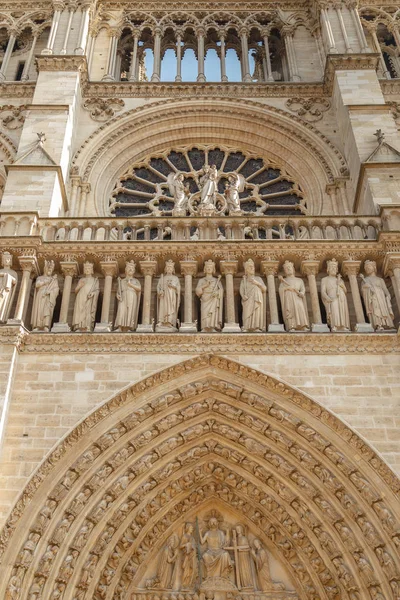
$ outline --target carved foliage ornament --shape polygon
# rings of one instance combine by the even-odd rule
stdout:
[[[2,126],[10,130],[20,129],[23,125],[25,120],[25,114],[27,109],[26,105],[15,106],[13,105],[4,105],[0,107],[0,117]]]
[[[314,97],[310,98],[295,97],[293,98],[289,98],[286,102],[286,107],[294,113],[309,122],[315,122],[322,119],[325,112],[328,111],[331,105],[329,100],[326,98],[318,98]]]
[[[93,120],[103,122],[107,121],[110,118],[114,117],[116,113],[121,111],[124,107],[125,103],[122,99],[116,98],[108,98],[104,99],[100,98],[91,98],[86,100],[83,106],[84,109],[90,112],[90,115]]]

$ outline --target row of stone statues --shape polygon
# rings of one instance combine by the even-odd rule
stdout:
[[[201,532],[197,523],[196,531],[193,523],[186,523],[181,538],[176,534],[171,535],[159,554],[156,575],[145,582],[146,589],[177,590],[186,590],[214,588],[227,591],[237,589],[242,590],[267,592],[284,589],[284,584],[272,582],[268,554],[260,540],[256,537],[250,541],[242,524],[238,524],[231,528],[227,527],[223,529],[221,524],[216,516],[210,516],[206,530]]]
[[[279,294],[286,331],[308,331],[310,327],[306,298],[306,291],[303,279],[295,275],[294,263],[286,261],[283,266],[284,275],[279,277]],[[256,275],[254,261],[250,259],[244,263],[244,272],[239,289],[242,306],[242,332],[265,332],[266,303],[267,287],[261,277]],[[394,316],[389,292],[383,279],[377,275],[376,262],[367,260],[364,265],[365,275],[361,275],[361,291],[369,320],[374,330],[392,329]],[[220,275],[216,276],[215,261],[207,260],[204,265],[204,277],[199,279],[195,292],[200,301],[201,332],[217,332],[223,329],[224,290]],[[350,331],[350,319],[346,286],[338,270],[338,262],[333,259],[327,262],[327,276],[321,280],[321,299],[326,311],[328,325],[333,333]],[[181,286],[172,260],[167,260],[163,273],[157,282],[157,317],[156,332],[174,332],[178,330],[178,315],[181,298]],[[60,291],[57,276],[54,272],[54,261],[45,261],[43,274],[36,278],[31,320],[33,331],[50,331],[56,301]],[[94,263],[84,262],[83,275],[76,285],[72,327],[74,331],[92,331],[95,321],[98,299],[100,291],[99,279],[94,273]],[[118,331],[136,331],[138,324],[138,318],[142,287],[140,282],[135,276],[135,261],[126,262],[125,278],[118,278],[117,295],[118,306],[114,327]],[[0,322],[7,322],[10,312],[19,276],[11,269],[12,257],[7,251],[2,256],[3,267],[0,271]]]

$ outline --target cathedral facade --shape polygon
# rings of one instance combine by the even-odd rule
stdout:
[[[0,598],[15,600],[400,600],[400,337],[400,5],[369,0],[247,0],[129,1],[125,0],[2,0],[0,4],[0,347],[1,362],[0,475]]]

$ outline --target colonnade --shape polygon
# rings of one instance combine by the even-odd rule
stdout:
[[[283,332],[288,330],[282,304],[281,287],[285,287],[286,267],[288,261],[261,258],[255,275],[263,290],[262,327],[256,332]],[[165,277],[164,270],[154,258],[148,258],[126,263],[135,273],[135,267],[140,273],[135,280],[140,289],[137,300],[139,318],[126,327],[126,331],[152,332],[158,328],[154,325],[160,320],[157,308],[159,289],[158,283]],[[97,307],[97,297],[95,311],[100,320],[88,327],[87,331],[112,331],[115,327],[115,309],[124,277],[115,258],[106,257],[95,267],[92,263],[92,274],[97,282],[97,295],[102,288],[102,302]],[[229,258],[220,262],[214,274],[223,294],[224,322],[221,327],[222,332],[239,332],[243,330],[242,309],[243,296],[239,293],[241,281],[248,276],[245,262],[242,270],[238,260]],[[172,268],[180,272],[177,310],[177,323],[170,331],[193,332],[201,331],[200,320],[200,309],[196,302],[196,286],[202,275],[198,269],[203,266],[193,259],[175,261]],[[297,281],[304,283],[306,312],[309,316],[309,327],[302,327],[301,330],[322,333],[337,330],[323,320],[324,305],[321,299],[321,280],[325,275],[325,269],[319,259],[305,259],[298,264]],[[352,260],[342,260],[339,274],[335,275],[339,285],[345,284],[346,301],[350,310],[352,329],[362,333],[375,331],[366,316],[367,311],[361,297],[360,286],[364,280],[363,270],[370,261]],[[61,301],[57,323],[53,323],[51,331],[57,333],[71,331],[71,310],[77,300],[73,285],[79,273],[79,265],[74,259],[60,261],[60,269],[64,280],[60,297]],[[13,316],[7,323],[31,323],[27,314],[33,281],[38,274],[37,259],[32,256],[23,256],[18,259],[22,274]],[[400,313],[400,255],[390,255],[385,263],[382,275],[391,280],[395,301]],[[183,301],[178,313],[181,294]],[[392,302],[389,296],[387,303]],[[101,271],[102,276],[95,271]],[[253,281],[252,275],[248,281]]]

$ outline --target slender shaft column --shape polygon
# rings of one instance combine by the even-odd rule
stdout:
[[[357,277],[360,269],[361,261],[345,260],[342,264],[342,273],[348,277],[350,283],[351,291],[356,318],[356,322],[355,331],[364,333],[367,332],[373,332],[374,330],[370,324],[366,323],[363,309],[361,299],[360,291],[358,286]]]
[[[307,276],[313,316],[312,329],[313,332],[323,333],[324,332],[329,333],[329,329],[327,325],[322,323],[322,319],[318,295],[318,292],[316,278],[319,272],[319,260],[304,260],[301,265],[301,270],[302,274]]]
[[[22,278],[20,286],[14,318],[7,321],[10,324],[22,324],[25,319],[25,315],[31,287],[31,279],[38,271],[37,259],[33,256],[22,256],[19,258],[19,262],[22,272]]]
[[[266,72],[267,76],[266,81],[268,81],[273,82],[274,80],[272,73],[272,69],[271,62],[269,46],[269,38],[267,33],[265,33],[263,37],[266,66]]]
[[[88,73],[90,79],[90,74],[91,70],[93,55],[94,54],[95,40],[97,34],[98,33],[93,30],[89,33],[88,39],[87,54]]]
[[[110,259],[100,262],[100,265],[105,277],[103,294],[103,298],[101,314],[101,323],[96,323],[94,331],[97,332],[110,332],[112,329],[112,322],[109,321],[109,317],[111,300],[111,296],[113,279],[118,273],[118,264],[114,259]]]
[[[197,82],[204,82],[206,81],[204,69],[205,54],[204,53],[204,43],[205,31],[202,29],[197,30],[198,50],[198,71]]]
[[[184,276],[184,322],[180,324],[179,331],[190,333],[197,332],[196,322],[193,321],[193,293],[192,289],[193,285],[193,278],[197,273],[197,262],[193,260],[185,260],[180,262],[181,272]]]
[[[358,39],[360,46],[362,54],[363,53],[369,52],[368,44],[362,24],[358,13],[357,6],[358,2],[354,2],[354,4],[349,7],[357,34]]]
[[[116,56],[117,52],[118,38],[116,32],[111,36],[108,56],[107,67],[107,73],[103,76],[102,81],[115,81],[115,68]]]
[[[370,32],[375,46],[376,52],[378,52],[380,56],[380,62],[383,73],[385,78],[387,79],[391,79],[391,77],[390,73],[387,68],[386,65],[382,52],[380,44],[374,27],[370,27]]]
[[[297,63],[294,50],[293,43],[293,33],[291,29],[290,30],[286,29],[284,32],[284,36],[286,52],[288,63],[290,78],[290,80],[295,81],[300,81],[300,77],[298,71]]]
[[[68,313],[70,301],[73,277],[78,274],[78,264],[74,261],[67,261],[65,262],[60,262],[61,270],[64,276],[64,284],[59,318],[59,322],[54,324],[51,331],[57,333],[71,332],[71,328],[68,324]]]
[[[154,33],[154,54],[153,73],[150,81],[156,82],[160,82],[161,58],[161,31],[158,27]]]
[[[87,196],[90,191],[91,191],[91,187],[90,183],[86,182],[82,182],[80,185],[81,191],[79,203],[79,216],[84,216],[84,215],[86,211],[86,206]]]
[[[177,66],[177,70],[175,80],[177,82],[182,82],[181,70],[182,58],[182,35],[180,31],[179,30],[176,34],[176,48]]]
[[[273,332],[277,333],[284,332],[284,325],[279,323],[278,307],[275,282],[275,278],[277,275],[279,267],[279,261],[269,260],[271,261],[262,261],[261,265],[262,271],[265,275],[267,279],[268,297],[269,301],[270,323],[268,326],[268,332]]]
[[[226,318],[223,330],[224,333],[240,332],[241,330],[239,325],[235,320],[235,312],[234,289],[234,283],[233,276],[237,271],[238,261],[234,260],[225,260],[220,262],[221,273],[225,275],[226,287]]]
[[[152,280],[153,276],[156,274],[157,262],[150,260],[142,260],[139,264],[144,277],[143,307],[142,312],[142,323],[138,325],[137,330],[139,332],[154,332],[154,318],[151,322],[151,302]]]
[[[321,17],[323,29],[325,32],[327,41],[328,49],[328,53],[337,53],[337,50],[332,29],[327,10],[321,7]]]
[[[226,72],[226,56],[225,39],[225,35],[224,31],[219,33],[219,38],[221,43],[220,50],[220,55],[221,77],[221,82],[228,82],[228,78]]]
[[[339,21],[341,31],[345,45],[346,53],[352,52],[352,49],[350,45],[345,25],[342,12],[342,8],[337,6],[336,9],[337,16]]]
[[[37,41],[38,37],[38,34],[34,34],[32,41],[32,45],[27,59],[24,66],[23,71],[21,78],[21,81],[25,81],[29,80],[29,73],[33,58]]]
[[[60,52],[60,55],[65,55],[67,52],[68,42],[70,34],[72,21],[74,13],[74,11],[71,6],[69,9],[69,16],[66,30],[65,34],[62,48]]]
[[[134,32],[133,43],[133,50],[131,54],[131,61],[129,73],[129,81],[137,81],[137,62],[138,44],[140,33],[141,32],[136,31]]]
[[[62,3],[54,3],[54,11],[52,23],[47,44],[46,48],[42,50],[42,55],[49,55],[53,54],[53,50],[60,19],[64,6]]]
[[[78,42],[77,46],[74,51],[74,55],[82,55],[85,53],[85,49],[87,44],[88,31],[89,27],[90,3],[86,3],[81,6],[82,15],[81,16],[80,28],[78,38]]]
[[[397,47],[400,49],[400,35],[399,30],[397,25],[393,26],[392,27],[390,30],[393,35],[394,36]]]
[[[69,217],[74,217],[76,216],[77,200],[78,192],[81,181],[81,178],[78,176],[72,176],[71,179],[71,196],[69,209],[68,213]]]
[[[8,67],[9,61],[13,51],[16,39],[16,34],[12,33],[9,38],[4,56],[0,70],[0,82],[2,82],[6,80],[6,72]]]
[[[250,73],[249,61],[248,52],[249,52],[248,47],[248,33],[247,29],[240,29],[241,47],[242,54],[243,76],[243,82],[251,82],[252,80]]]

